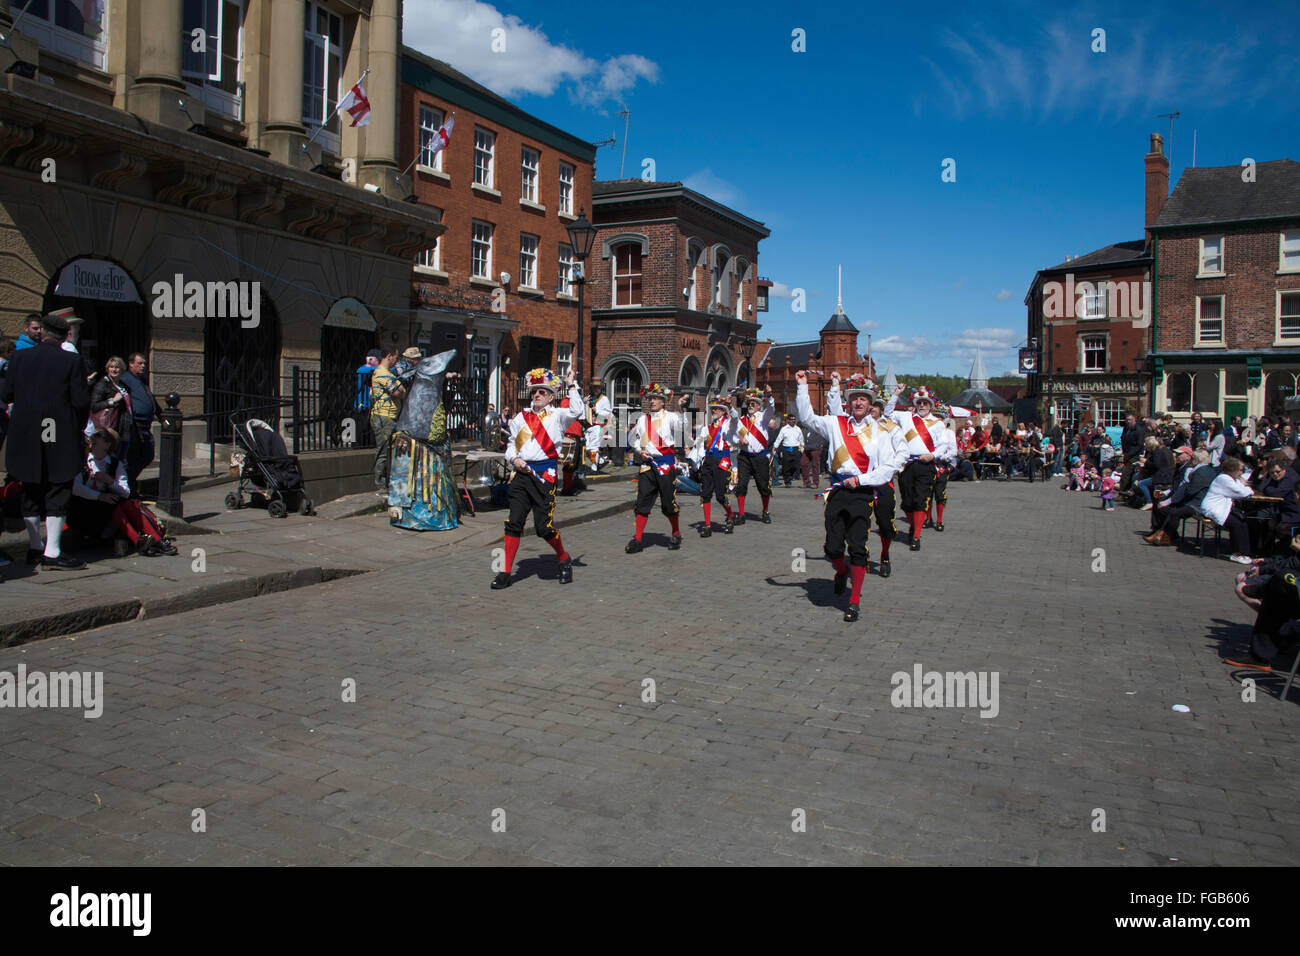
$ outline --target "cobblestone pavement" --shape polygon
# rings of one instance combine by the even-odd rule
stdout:
[[[103,670],[105,704],[98,720],[70,710],[0,709],[0,862],[11,864],[606,864],[1292,864],[1300,860],[1300,811],[1295,810],[1297,700],[1278,701],[1279,680],[1264,678],[1252,703],[1220,655],[1245,637],[1250,613],[1231,596],[1234,564],[1142,545],[1143,514],[1098,511],[1096,498],[1041,484],[952,484],[946,533],[927,532],[919,554],[896,545],[892,578],[868,577],[861,622],[844,624],[821,552],[821,504],[803,489],[779,489],[770,526],[757,523],[667,552],[663,516],[652,515],[644,554],[624,555],[631,517],[616,516],[571,529],[576,583],[560,588],[549,549],[526,536],[517,585],[491,592],[489,547],[446,548],[433,560],[298,591],[1,650],[0,671]],[[987,672],[998,676],[997,716],[981,717],[979,707],[892,707],[891,675],[922,670]],[[808,549],[807,571],[792,571],[794,548]],[[685,518],[699,520],[698,502],[687,501]]]

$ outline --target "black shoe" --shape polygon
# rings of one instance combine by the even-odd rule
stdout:
[[[728,517],[725,522],[723,532],[725,534],[732,534],[734,531],[734,522],[732,518]]]
[[[891,573],[891,564],[889,558],[882,558],[879,565],[879,576],[883,578],[889,577]]]
[[[846,589],[849,576],[847,572],[843,574],[838,573],[834,575],[833,588],[833,594],[838,595],[843,594]]]
[[[921,550],[921,542],[919,538],[912,538],[909,545],[909,550],[915,552]]]
[[[151,556],[156,553],[157,541],[151,534],[141,534],[137,542],[137,554],[141,556]]]
[[[640,553],[643,549],[643,543],[635,538],[629,541],[629,542],[625,548],[625,553],[631,554]]]
[[[572,582],[573,578],[571,563],[570,561],[561,561],[558,566],[557,581],[562,584],[567,584]]]
[[[678,550],[681,548],[682,538],[680,534],[673,534],[670,538],[668,545],[668,550]]]
[[[932,518],[927,518],[923,525],[923,529],[928,529],[936,527]]]
[[[702,538],[706,538],[710,537],[712,533],[711,524],[705,524],[699,528],[699,536]]]
[[[745,516],[743,513],[739,513],[735,516],[733,524],[736,526],[740,526],[745,524]]]
[[[42,550],[38,549],[27,549],[25,561],[28,566],[37,566],[42,562],[43,556]]]
[[[80,570],[88,567],[85,562],[67,555],[62,555],[57,558],[42,557],[41,567],[45,569]]]
[[[944,526],[942,521],[937,521],[934,526],[934,530],[938,532],[944,532]]]
[[[855,622],[859,620],[860,612],[859,604],[849,604],[847,609],[844,614],[843,619],[846,622]]]
[[[771,515],[766,512],[764,512],[761,517],[762,523],[767,524],[772,523]]]
[[[491,583],[491,588],[495,590],[509,588],[512,584],[512,580],[510,574],[503,571],[496,575]]]

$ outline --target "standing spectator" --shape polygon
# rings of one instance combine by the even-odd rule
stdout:
[[[791,487],[794,476],[799,472],[804,446],[803,434],[793,414],[786,414],[784,426],[776,436],[773,444],[780,452],[780,477],[787,487]]]
[[[1004,430],[999,420],[994,418],[990,431],[990,438],[991,442],[1001,445],[1004,435]]]
[[[1262,434],[1263,441],[1262,446],[1265,453],[1270,452],[1282,447],[1283,443],[1281,437],[1274,428],[1272,421],[1266,417],[1260,420],[1259,430]]]
[[[822,450],[825,444],[825,440],[816,430],[805,427],[804,432],[805,438],[801,472],[804,487],[813,488],[819,487]]]
[[[1119,492],[1127,494],[1133,494],[1132,483],[1137,461],[1141,456],[1148,431],[1145,425],[1139,425],[1136,415],[1131,412],[1126,415],[1125,423],[1121,435],[1121,450],[1123,461],[1119,485]]]
[[[357,380],[357,387],[355,407],[358,411],[365,412],[368,416],[371,406],[371,396],[370,391],[372,374],[379,365],[384,355],[383,350],[376,348],[368,351],[363,364],[356,370]]]
[[[35,313],[28,315],[25,321],[25,331],[17,338],[16,349],[21,350],[33,347],[42,339],[42,315]]]
[[[148,385],[147,358],[144,353],[136,352],[128,357],[128,370],[120,378],[130,395],[130,423],[123,422],[124,430],[129,428],[126,457],[128,480],[133,493],[138,493],[137,483],[140,473],[151,464],[155,457],[156,449],[152,426],[155,417],[160,417],[160,411],[154,395]]]
[[[1225,455],[1226,440],[1222,424],[1218,419],[1212,419],[1208,424],[1206,447],[1210,454],[1212,466],[1219,467]]]
[[[103,427],[112,431],[114,439],[112,443],[116,450],[115,459],[125,462],[127,449],[124,442],[118,440],[118,434],[129,434],[132,415],[129,392],[121,379],[125,371],[125,362],[119,357],[112,355],[105,364],[105,376],[99,379],[91,389],[91,414],[92,424],[87,427],[92,431]]]
[[[376,444],[376,454],[374,466],[374,477],[377,493],[386,497],[388,489],[390,453],[389,446],[399,412],[399,403],[406,393],[392,370],[397,360],[397,350],[389,346],[371,377],[371,398],[370,421]]]
[[[1188,430],[1190,439],[1189,443],[1195,448],[1200,437],[1208,431],[1207,425],[1203,419],[1202,413],[1195,410],[1192,414],[1190,424]]]
[[[1059,423],[1054,420],[1052,426],[1048,433],[1048,439],[1054,450],[1049,459],[1050,465],[1049,477],[1053,477],[1060,472],[1065,449],[1065,433]]]
[[[0,402],[14,405],[6,451],[8,472],[22,483],[22,512],[30,540],[26,563],[53,569],[83,569],[86,563],[62,554],[59,542],[74,480],[85,465],[83,427],[90,408],[90,395],[79,358],[60,349],[68,329],[67,321],[51,313],[42,320],[42,340],[38,345],[14,354],[0,397]],[[46,539],[42,555],[40,527],[43,518],[46,529]]]

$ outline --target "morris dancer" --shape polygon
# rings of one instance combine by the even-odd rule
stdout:
[[[760,389],[754,388],[744,392],[746,414],[732,413],[737,419],[736,430],[736,445],[739,453],[736,524],[745,524],[745,501],[751,476],[756,481],[763,507],[761,519],[763,523],[772,523],[768,510],[771,493],[771,435],[779,421],[773,396],[766,394]]]
[[[842,595],[848,578],[852,578],[852,589],[844,620],[851,623],[859,619],[861,590],[868,563],[867,545],[875,488],[887,484],[906,459],[907,452],[901,429],[887,429],[870,416],[870,395],[863,380],[851,382],[848,389],[850,414],[815,415],[809,400],[806,371],[795,373],[798,382],[796,404],[801,422],[827,439],[831,457],[831,487],[825,498],[825,554],[835,568],[834,593]],[[850,556],[846,565],[844,556],[846,545]]]
[[[701,537],[706,538],[712,535],[711,514],[711,499],[715,497],[724,509],[726,515],[723,533],[733,534],[734,518],[727,495],[732,463],[732,443],[735,438],[735,419],[727,416],[733,402],[726,396],[718,396],[709,403],[710,422],[700,424],[693,449],[702,455],[699,465],[700,489],[704,520],[699,532]]]
[[[936,410],[937,414],[943,415],[949,439],[947,453],[935,460],[936,468],[936,475],[933,492],[927,511],[927,519],[922,527],[932,528],[937,532],[944,532],[943,519],[948,498],[946,490],[950,471],[956,469],[961,459],[961,450],[946,406],[939,406]],[[937,520],[934,519],[937,510]]]
[[[897,500],[893,478],[888,482],[873,486],[873,511],[881,546],[881,554],[878,573],[883,578],[890,577],[892,569],[889,554],[892,542],[897,532],[895,523]],[[878,394],[873,381],[858,372],[846,382],[851,392],[865,389],[870,401],[869,414],[878,426],[888,433],[899,432],[899,426],[891,419],[883,416],[885,404]],[[843,414],[840,389],[841,380],[838,372],[833,372],[831,388],[827,392],[828,407],[831,414]]]
[[[893,411],[898,397],[906,387],[900,383],[889,404],[885,407],[883,417],[891,417],[901,428],[908,447],[909,459],[901,474],[899,488],[904,510],[908,516],[910,531],[910,551],[919,551],[922,526],[933,492],[936,475],[936,460],[946,460],[956,455],[955,442],[943,421],[931,415],[936,401],[933,395],[924,385],[913,389],[912,411]]]
[[[505,570],[497,574],[491,585],[492,589],[508,588],[512,585],[511,572],[525,522],[531,509],[536,534],[550,545],[558,556],[558,583],[565,584],[572,582],[571,560],[553,523],[556,492],[556,474],[559,455],[557,448],[568,426],[583,413],[583,405],[580,390],[576,387],[574,371],[570,371],[567,379],[569,405],[562,409],[553,406],[560,380],[552,370],[536,368],[525,375],[533,407],[522,411],[511,419],[507,452],[517,472],[510,484],[508,494],[509,516],[505,523]]]
[[[679,528],[679,509],[676,498],[676,445],[685,438],[683,419],[680,414],[663,410],[665,403],[672,393],[653,382],[641,390],[648,412],[640,416],[630,435],[630,442],[634,452],[642,463],[638,475],[638,487],[635,508],[635,535],[625,548],[626,553],[633,554],[643,550],[642,537],[651,509],[658,497],[662,512],[669,520],[672,532],[668,548],[673,551],[680,548],[682,540]],[[684,406],[687,397],[683,395],[678,399],[679,408]]]
[[[602,463],[600,452],[603,441],[604,431],[613,415],[613,406],[608,396],[603,393],[603,380],[594,377],[590,383],[590,394],[586,410],[585,420],[587,424],[585,438],[587,465],[592,473],[599,471]]]

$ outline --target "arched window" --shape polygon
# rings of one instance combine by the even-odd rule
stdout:
[[[734,313],[737,318],[744,318],[743,300],[744,292],[744,283],[752,269],[751,265],[741,260],[736,260],[735,270]]]
[[[639,409],[641,402],[640,391],[644,384],[639,370],[630,363],[618,363],[607,373],[608,391],[611,402],[615,405],[627,405]]]
[[[726,252],[720,250],[716,255],[714,268],[712,274],[713,286],[712,305],[727,305],[730,298],[730,273],[728,267],[730,263],[730,259]]]
[[[687,289],[688,309],[695,311],[700,310],[700,302],[698,272],[705,264],[706,249],[703,245],[692,239],[687,245],[687,268],[688,276]]]
[[[703,376],[699,361],[695,356],[688,356],[682,366],[679,383],[682,388],[698,388],[703,382]]]
[[[1217,416],[1219,412],[1219,399],[1220,395],[1219,380],[1219,373],[1214,370],[1203,370],[1195,373],[1193,377],[1193,410],[1204,414]]]
[[[641,305],[642,279],[642,251],[639,244],[625,243],[614,248],[614,278],[613,301],[615,306],[637,306]]]

